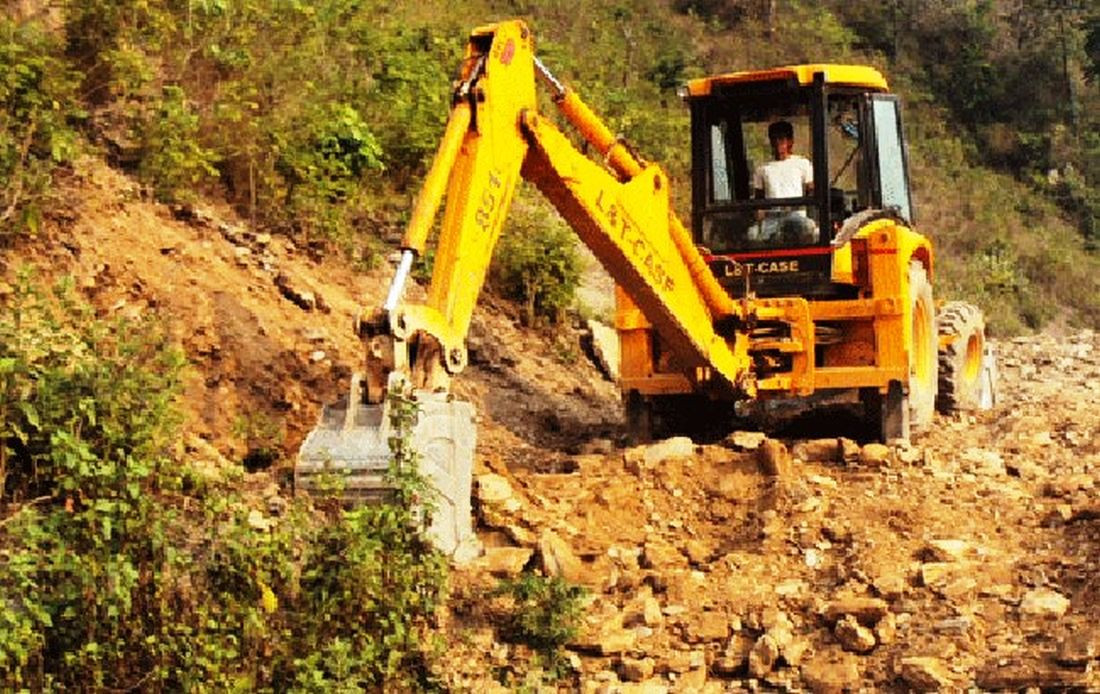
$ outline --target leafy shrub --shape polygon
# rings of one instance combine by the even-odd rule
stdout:
[[[37,289],[30,273],[23,273],[11,301],[0,314],[0,477],[4,515],[0,519],[0,689],[270,690],[357,691],[367,688],[418,688],[431,684],[427,629],[445,584],[445,561],[427,543],[415,520],[427,497],[407,435],[413,405],[398,403],[393,477],[402,503],[345,510],[338,504],[316,509],[304,498],[290,503],[280,514],[270,515],[236,490],[233,477],[217,474],[198,485],[195,470],[178,458],[176,397],[183,360],[153,324],[99,321],[63,287],[50,294]]]
[[[157,198],[166,202],[189,201],[196,195],[197,185],[218,175],[215,166],[217,156],[214,151],[202,146],[198,140],[199,118],[193,111],[183,90],[177,86],[166,86],[154,114],[143,127],[141,159],[138,172],[140,177],[152,185]]]
[[[0,637],[0,681],[9,686],[98,687],[137,683],[148,659],[156,659],[158,620],[166,616],[149,585],[151,574],[167,560],[173,511],[157,509],[151,493],[177,485],[167,453],[176,416],[172,404],[183,359],[148,326],[97,321],[61,287],[51,296],[38,291],[24,272],[13,301],[0,317],[0,472],[5,500],[17,502],[0,535],[0,594],[5,595],[3,612],[19,616],[14,639]]]
[[[41,222],[43,197],[48,191],[55,167],[70,160],[76,154],[78,138],[72,123],[80,114],[74,103],[78,75],[64,62],[57,41],[33,24],[19,26],[9,18],[0,17],[0,234],[22,229],[37,230]]]
[[[282,145],[275,166],[285,182],[288,209],[299,230],[312,231],[314,236],[344,236],[351,232],[350,204],[363,185],[365,174],[382,170],[381,151],[374,135],[357,110],[346,104],[320,104],[309,109],[295,121],[297,126],[292,129],[293,138]]]
[[[557,322],[562,320],[565,311],[572,302],[580,280],[581,264],[575,248],[576,236],[558,219],[549,220],[530,209],[516,205],[511,215],[496,252],[491,270],[494,289],[504,296],[523,304],[525,321],[532,324],[541,319]]]
[[[503,626],[505,639],[529,645],[538,653],[552,674],[560,676],[563,663],[562,648],[577,635],[586,590],[570,584],[558,577],[547,578],[533,573],[524,573],[519,578],[502,580],[495,590],[494,594],[509,596],[513,601],[513,607]]]

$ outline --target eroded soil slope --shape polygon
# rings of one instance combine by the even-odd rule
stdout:
[[[814,690],[1066,687],[1100,689],[1094,672],[1100,599],[1100,510],[1095,488],[1100,467],[1100,340],[1093,333],[1026,338],[1000,343],[1002,399],[992,412],[937,420],[935,429],[900,449],[835,439],[777,440],[747,431],[708,447],[675,440],[640,448],[623,448],[617,391],[586,358],[574,330],[554,337],[520,328],[507,306],[485,304],[470,335],[471,367],[454,389],[477,406],[480,417],[475,499],[485,557],[455,573],[453,613],[440,618],[449,645],[445,678],[455,688],[483,691],[501,680],[514,684],[532,664],[530,651],[502,641],[487,592],[501,576],[536,567],[590,587],[585,629],[571,647],[572,683],[588,691],[713,691],[757,685]],[[68,273],[103,315],[156,313],[191,360],[186,399],[185,443],[193,453],[240,465],[259,449],[275,446],[283,460],[249,477],[260,484],[288,464],[323,402],[335,401],[361,356],[350,326],[360,308],[378,305],[390,274],[386,267],[363,273],[278,237],[255,234],[225,209],[174,210],[143,201],[131,181],[91,160],[78,167],[43,235],[6,256],[38,265],[47,276]]]

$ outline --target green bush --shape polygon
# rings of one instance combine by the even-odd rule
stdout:
[[[508,640],[528,645],[538,653],[544,664],[554,677],[561,676],[564,666],[563,647],[577,635],[586,592],[583,588],[570,584],[557,576],[549,578],[533,573],[525,573],[515,579],[504,580],[493,590],[494,594],[507,596],[512,599],[512,607],[503,626],[503,636]]]
[[[20,230],[36,231],[41,223],[44,198],[49,189],[55,168],[71,159],[77,151],[78,136],[72,122],[81,115],[74,102],[78,76],[64,61],[60,47],[52,37],[34,24],[18,25],[9,18],[0,17],[0,235]]]
[[[199,141],[199,119],[179,86],[166,86],[154,114],[142,127],[142,139],[141,158],[138,171],[140,177],[151,185],[158,199],[167,202],[189,202],[196,196],[201,184],[214,178],[218,174],[215,165],[218,157],[214,151],[201,145]]]
[[[0,594],[0,689],[356,691],[383,688],[415,689],[432,685],[428,628],[446,581],[445,560],[428,545],[416,520],[427,496],[406,436],[414,411],[410,402],[397,403],[394,474],[399,503],[345,510],[337,503],[313,507],[306,498],[295,500],[274,516],[259,499],[243,496],[232,473],[200,473],[179,457],[176,404],[183,360],[154,324],[99,321],[63,287],[52,293],[41,292],[26,272],[0,315]]]
[[[557,218],[547,218],[549,207],[531,208],[515,205],[500,241],[491,268],[492,286],[498,293],[523,305],[525,319],[530,325],[542,319],[557,323],[563,319],[565,311],[571,304],[580,280],[581,266],[575,245],[577,241],[574,233]]]

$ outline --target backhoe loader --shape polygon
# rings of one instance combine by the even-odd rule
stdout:
[[[993,394],[992,359],[979,310],[952,302],[942,307],[938,330],[931,283],[934,255],[929,239],[916,232],[899,105],[880,73],[866,66],[815,64],[726,74],[690,81],[681,93],[691,110],[692,178],[690,231],[671,207],[669,178],[661,168],[640,158],[535,57],[532,33],[522,21],[507,21],[473,30],[453,95],[449,121],[402,240],[400,261],[382,309],[360,320],[357,327],[367,349],[363,375],[354,377],[345,402],[325,409],[321,422],[303,444],[296,472],[297,485],[308,489],[326,469],[346,474],[348,496],[377,495],[389,459],[387,393],[397,388],[416,394],[421,416],[413,435],[426,473],[440,493],[431,532],[438,547],[459,555],[470,546],[470,483],[474,444],[473,407],[449,396],[449,383],[467,364],[465,337],[516,187],[523,177],[547,197],[616,282],[616,323],[621,349],[620,385],[631,433],[643,438],[674,428],[689,406],[697,422],[700,402],[709,422],[731,420],[738,404],[848,395],[861,398],[881,439],[907,439],[911,429],[929,426],[937,403],[946,410],[989,405]],[[803,186],[778,193],[762,183],[776,150],[767,133],[776,123],[805,155],[800,167]],[[405,302],[404,289],[445,198],[433,269],[425,303]],[[570,134],[540,110],[535,83],[544,84]]]

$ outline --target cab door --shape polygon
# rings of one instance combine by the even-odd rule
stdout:
[[[870,139],[874,149],[872,160],[874,164],[871,174],[872,200],[874,206],[883,209],[894,208],[903,219],[912,224],[914,220],[914,211],[910,193],[910,182],[906,149],[902,127],[899,99],[894,95],[877,94],[871,95],[867,105],[871,135]]]

